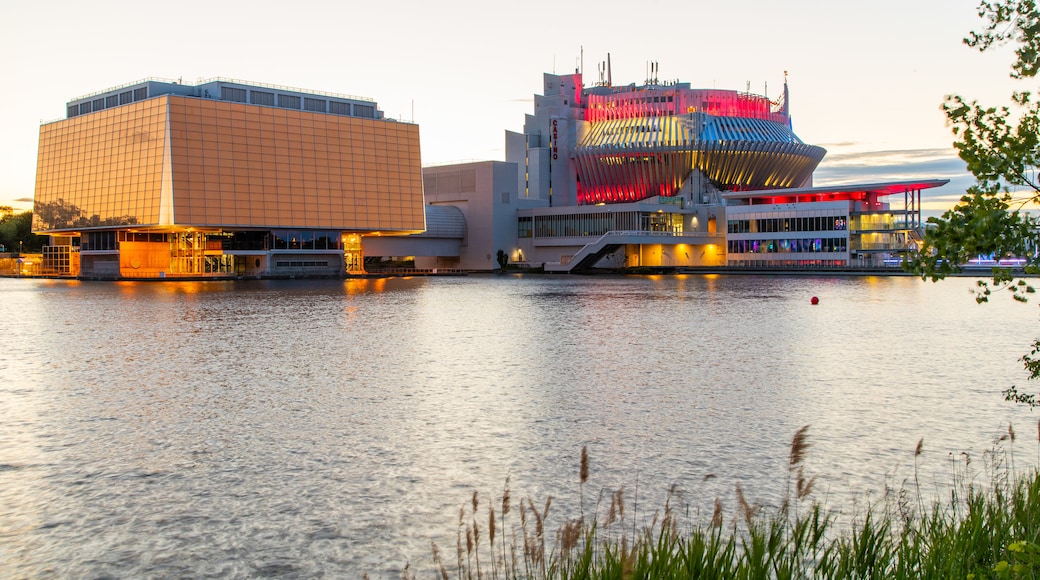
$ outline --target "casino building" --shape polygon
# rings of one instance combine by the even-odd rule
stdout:
[[[51,236],[44,255],[44,272],[93,278],[332,276],[363,271],[361,235],[386,236],[425,232],[418,126],[386,119],[371,99],[216,78],[190,86],[177,81],[145,80],[70,100],[66,118],[40,126],[33,231]]]
[[[417,265],[489,270],[497,267],[491,257],[502,251],[511,263],[542,267],[551,272],[575,272],[624,267],[761,269],[862,268],[894,267],[905,253],[916,248],[921,228],[921,191],[946,184],[943,179],[814,188],[811,176],[827,151],[804,142],[793,132],[787,83],[777,99],[742,91],[692,88],[690,84],[649,78],[643,85],[613,85],[607,61],[601,69],[599,82],[586,87],[581,74],[544,74],[542,94],[534,95],[534,111],[525,117],[522,132],[505,132],[506,161],[424,168],[425,197],[430,206],[452,206],[464,215],[466,234],[456,255],[416,256]],[[515,184],[504,174],[515,167]]]

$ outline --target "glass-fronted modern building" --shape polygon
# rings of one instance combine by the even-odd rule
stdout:
[[[72,100],[67,104],[67,118],[41,125],[34,210],[34,232],[52,236],[44,257],[43,272],[87,277],[116,278],[336,275],[363,270],[360,236],[419,233],[425,230],[418,126],[384,119],[375,101],[357,97],[221,79],[191,85],[161,80],[141,81]]]

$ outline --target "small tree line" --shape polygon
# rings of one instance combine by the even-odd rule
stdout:
[[[0,252],[12,252],[33,253],[40,252],[46,240],[46,236],[39,236],[32,233],[32,211],[17,212],[10,206],[0,206]]]

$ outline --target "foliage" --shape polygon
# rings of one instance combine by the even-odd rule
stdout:
[[[995,290],[1006,290],[1016,300],[1025,302],[1035,290],[1023,277],[1040,274],[1040,221],[1024,209],[1040,202],[1040,183],[1037,171],[1040,164],[1040,98],[1028,91],[1016,91],[1011,95],[1009,104],[997,107],[984,105],[957,95],[947,96],[943,109],[955,137],[954,147],[977,181],[955,207],[938,218],[931,218],[920,250],[905,267],[926,279],[936,281],[957,272],[960,265],[977,256],[991,256],[997,260],[1014,257],[1026,260],[1023,269],[1017,272],[1009,268],[994,267],[990,280],[979,280],[975,292],[977,302],[986,302]],[[986,22],[982,32],[971,32],[964,43],[982,52],[1007,44],[1015,45],[1015,58],[1010,71],[1011,78],[1029,82],[1040,73],[1040,15],[1035,0],[981,1],[977,14]],[[1040,379],[1040,359],[1036,347],[1021,359],[1032,381]],[[1035,396],[1022,394],[1013,386],[1004,392],[1005,399],[1034,406],[1038,404]]]
[[[890,578],[1034,578],[1040,575],[1040,471],[1014,475],[1001,448],[994,448],[991,480],[982,486],[966,473],[956,480],[949,498],[926,505],[923,499],[903,501],[910,489],[870,504],[840,528],[838,516],[799,488],[778,507],[767,509],[748,503],[737,486],[737,511],[727,519],[718,499],[710,522],[695,522],[678,486],[672,486],[664,506],[647,519],[626,509],[623,489],[603,494],[595,512],[562,522],[553,536],[549,529],[551,498],[542,505],[526,497],[519,502],[519,514],[512,512],[508,479],[502,495],[497,519],[494,496],[486,517],[477,493],[460,509],[456,568],[449,572],[437,546],[433,546],[435,566],[441,579],[456,578],[745,578],[803,579]],[[803,477],[801,458],[808,447],[804,429],[793,440],[789,476]],[[579,488],[584,490],[586,470]]]
[[[27,211],[22,213],[12,213],[0,218],[0,245],[4,246],[8,252],[39,252],[47,238],[43,236],[38,236],[32,233],[31,229],[32,219],[32,212]]]

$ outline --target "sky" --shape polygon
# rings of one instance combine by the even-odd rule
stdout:
[[[949,186],[924,192],[924,209],[933,214],[952,206],[972,181],[954,150],[940,105],[947,94],[958,94],[991,105],[1005,104],[1013,90],[1027,88],[1009,78],[1010,49],[981,54],[963,45],[962,38],[981,27],[975,0],[775,1],[630,0],[493,2],[470,0],[358,2],[299,0],[293,2],[194,0],[167,3],[115,0],[101,4],[52,0],[8,3],[0,12],[0,205],[31,209],[40,124],[63,118],[67,100],[145,78],[180,79],[187,83],[219,77],[367,97],[376,100],[386,116],[419,124],[423,165],[504,158],[504,130],[519,131],[547,72],[570,73],[582,67],[586,86],[598,81],[598,65],[610,54],[613,84],[644,83],[650,61],[658,63],[658,79],[688,82],[694,87],[746,90],[776,98],[787,74],[794,131],[803,141],[829,150],[814,177],[815,186],[923,178],[951,179]]]

